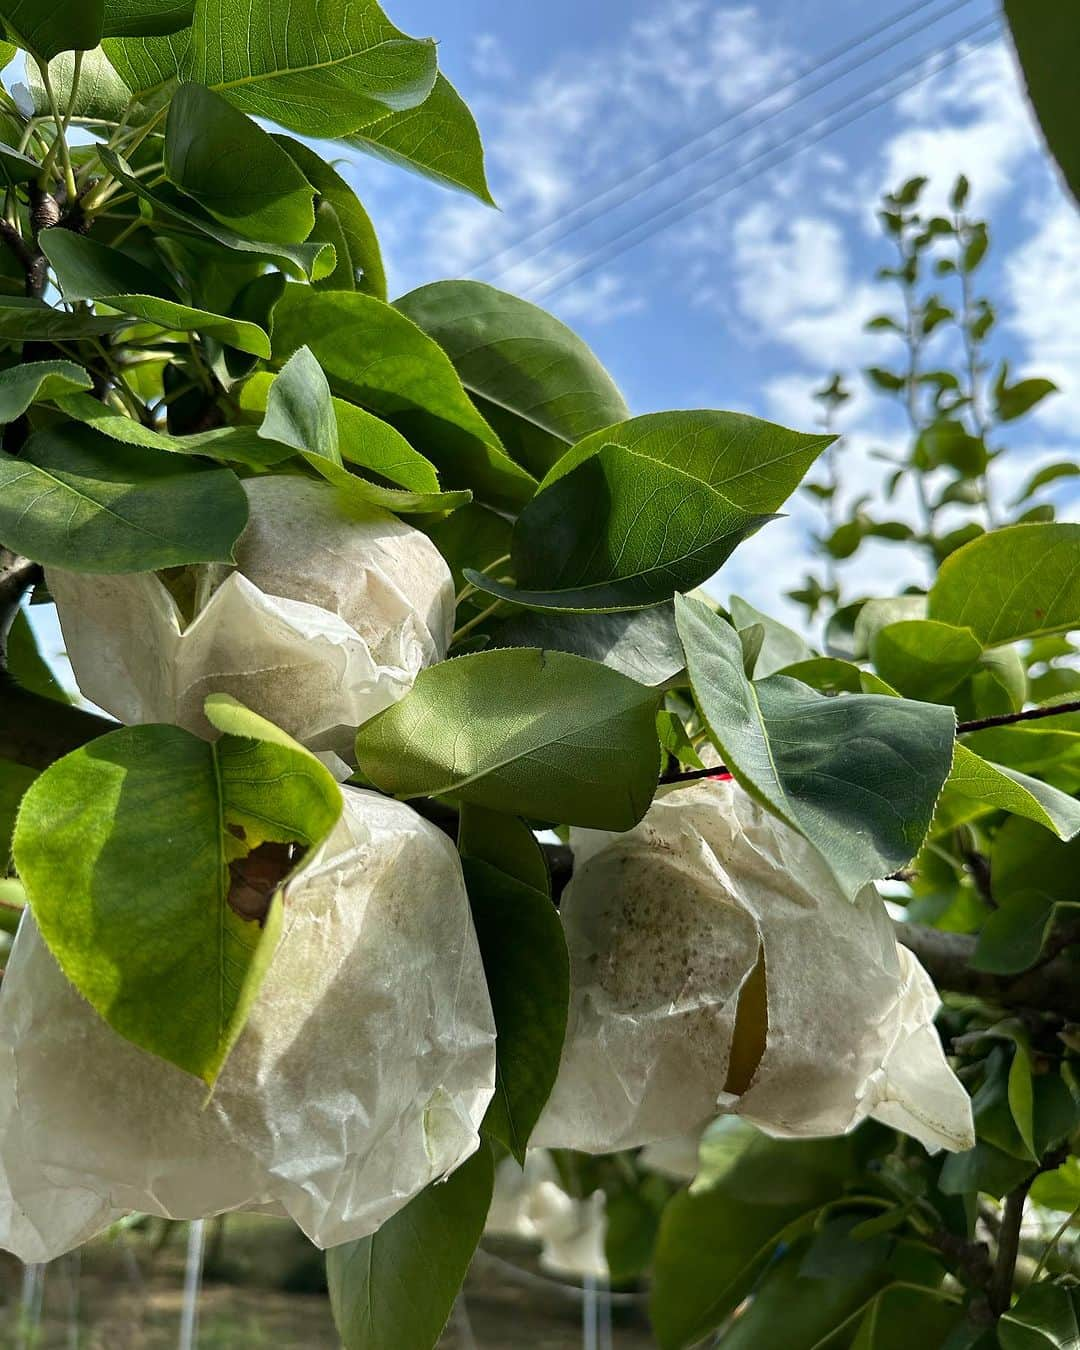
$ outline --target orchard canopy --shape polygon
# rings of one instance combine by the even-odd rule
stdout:
[[[1018,1294],[1016,1254],[1026,1198],[1080,1210],[1077,944],[1080,724],[1070,631],[1080,630],[1080,528],[1030,500],[942,534],[935,513],[945,503],[985,504],[982,482],[1010,427],[1054,388],[1001,369],[982,398],[992,321],[969,292],[988,240],[957,183],[951,219],[924,220],[915,179],[887,199],[905,314],[874,324],[904,336],[909,365],[870,371],[879,390],[906,399],[917,435],[897,474],[936,484],[922,533],[869,519],[833,520],[825,551],[844,558],[870,533],[926,550],[934,577],[923,590],[847,601],[818,581],[796,593],[828,620],[809,639],[736,597],[721,606],[701,591],[747,537],[769,529],[801,484],[826,503],[835,495],[835,436],[709,408],[634,415],[593,351],[552,314],[477,281],[440,280],[391,301],[374,225],[334,162],[371,154],[490,203],[480,135],[429,41],[403,34],[374,1],[0,0],[3,63],[25,60],[25,92],[0,94],[0,657],[0,913],[15,936],[0,991],[0,1244],[32,1263],[72,1250],[130,1211],[187,1219],[243,1209],[289,1215],[327,1254],[333,1313],[347,1347],[432,1350],[484,1229],[495,1174],[551,1149],[567,1189],[607,1197],[606,1266],[615,1283],[649,1282],[657,1343],[688,1348],[729,1323],[731,1345],[1012,1347],[1075,1344],[1078,1273],[1045,1259]],[[1068,182],[1079,182],[1074,86],[1080,18],[1047,0],[1007,5],[1038,118]],[[55,604],[81,700],[64,693],[36,648],[26,605]],[[692,1185],[656,1182],[647,1151],[705,1132]],[[932,331],[957,322],[971,358],[961,379],[919,366]],[[928,302],[919,285],[946,244],[962,307]]]

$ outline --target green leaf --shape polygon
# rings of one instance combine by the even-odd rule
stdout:
[[[1028,500],[1040,489],[1046,485],[1064,478],[1080,476],[1080,465],[1074,461],[1062,461],[1045,466],[1030,477],[1021,493],[1014,499],[1012,506],[1018,506]]]
[[[338,428],[328,383],[321,367],[307,346],[301,346],[289,359],[269,388],[266,411],[259,433],[268,439],[341,463],[338,447]]]
[[[170,34],[186,28],[191,24],[196,7],[195,0],[104,0],[104,37],[143,37]]]
[[[359,767],[379,789],[402,798],[452,794],[455,800],[527,817],[600,829],[627,830],[643,816],[656,789],[658,757],[654,720],[658,694],[603,665],[558,652],[512,649],[463,656],[422,670],[409,694],[359,729],[356,748]]]
[[[517,588],[468,576],[482,589],[532,608],[583,611],[633,609],[670,599],[674,591],[692,589],[712,575],[742,539],[759,527],[788,496],[830,437],[802,435],[738,413],[678,412],[641,417],[591,435],[563,456],[546,476],[515,527],[512,551]]]
[[[946,1195],[973,1195],[981,1191],[999,1199],[1032,1175],[1036,1165],[1029,1160],[1015,1157],[980,1139],[973,1149],[949,1155],[943,1164],[939,1179],[939,1189]]]
[[[657,734],[661,748],[681,764],[696,769],[705,768],[686,730],[685,724],[676,712],[662,707],[657,714]]]
[[[1049,149],[1074,196],[1080,202],[1080,138],[1076,134],[1074,73],[1080,64],[1080,17],[1073,6],[1060,4],[1053,0],[1005,0],[1004,8],[1029,95]]]
[[[14,833],[16,817],[23,796],[38,775],[36,770],[0,758],[0,877],[6,872],[11,850],[12,837]]]
[[[332,290],[360,290],[384,301],[387,297],[386,277],[377,236],[368,214],[353,191],[335,169],[307,146],[290,137],[276,135],[272,138],[284,149],[316,192],[316,217],[313,238],[324,238],[335,246],[337,265],[332,273],[317,283],[322,288]]]
[[[326,138],[345,135],[392,111],[413,108],[430,94],[437,73],[436,45],[429,39],[411,39],[391,24],[375,0],[295,0],[287,6],[269,4],[237,10],[230,0],[199,0],[185,72],[186,77],[217,90],[246,113],[267,118],[303,135]]]
[[[402,435],[387,423],[346,400],[334,398],[332,402],[337,423],[339,449],[343,459],[418,494],[439,492],[439,481],[433,465],[409,444]],[[273,376],[264,372],[254,376],[244,384],[239,396],[242,410],[265,413]]]
[[[531,472],[542,477],[571,446],[591,433],[627,419],[630,414],[616,385],[584,342],[565,325],[538,307],[478,281],[445,281],[418,288],[394,304],[447,352],[462,382],[487,420],[498,430],[508,451]]]
[[[230,865],[265,843],[316,846],[329,832],[341,811],[340,791],[329,772],[309,753],[251,713],[241,719],[246,735],[227,734],[211,745],[175,726],[130,727],[103,736],[51,765],[26,793],[16,830],[13,852],[42,936],[70,981],[117,1033],[212,1085],[243,1025],[279,937],[283,909],[276,891],[263,926],[242,918],[229,907]],[[168,809],[169,829],[160,828],[161,809]]]
[[[998,1337],[1002,1350],[1075,1350],[1080,1343],[1080,1296],[1074,1287],[1059,1285],[1045,1280],[1030,1285],[1022,1292],[1014,1305],[1003,1314],[998,1325]]]
[[[862,669],[856,664],[833,657],[820,657],[795,663],[776,672],[791,677],[824,694],[852,693],[895,694],[895,690],[873,673]]]
[[[1006,822],[994,837],[991,852],[991,867],[995,896],[1000,904],[1008,904],[1015,897],[1031,891],[1040,891],[1055,900],[1074,901],[1076,897],[1074,882],[1080,862],[1080,837],[1061,842],[1049,834],[1038,824],[1021,817],[1014,817]]]
[[[72,362],[60,360],[35,362],[14,366],[0,372],[0,423],[11,423],[22,415],[33,403],[51,400],[73,391],[90,389],[93,383],[86,371]]]
[[[138,572],[202,561],[232,561],[232,547],[247,522],[247,499],[236,476],[225,468],[210,468],[188,459],[113,442],[87,427],[72,423],[39,431],[26,442],[18,459],[0,451],[0,536],[8,546],[44,564],[100,573]]]
[[[100,316],[85,312],[70,313],[50,306],[39,300],[0,294],[0,339],[7,341],[76,341],[89,337],[108,334],[128,325],[129,320],[121,316]]]
[[[1052,898],[1038,891],[1020,892],[993,911],[987,918],[979,935],[977,947],[970,963],[973,968],[999,974],[1019,973],[1030,968],[1038,959],[1053,926],[1057,908]]]
[[[23,609],[18,609],[7,634],[5,666],[7,671],[22,688],[34,693],[67,704],[71,700],[56,680],[50,668],[39,651],[33,630]]]
[[[306,240],[314,225],[313,189],[286,151],[268,134],[226,100],[198,84],[182,84],[170,103],[165,136],[165,170],[172,183],[199,202],[217,220],[247,236],[285,244],[297,244]],[[242,25],[233,24],[238,36],[242,36]],[[248,20],[258,11],[250,10]]]
[[[943,808],[948,809],[952,798],[957,796],[970,798],[994,809],[1001,809],[1029,819],[1067,841],[1080,833],[1080,802],[1051,786],[1017,771],[993,764],[979,756],[962,743],[957,743],[952,769],[941,798]]]
[[[1080,627],[1080,524],[1055,523],[1016,525],[986,533],[951,554],[944,562],[929,595],[929,618],[972,629],[986,647]]]
[[[909,1350],[912,1345],[934,1346],[946,1350],[949,1332],[958,1327],[971,1329],[963,1309],[952,1299],[944,1300],[929,1289],[924,1292],[909,1288],[888,1286],[875,1298],[859,1326],[859,1332],[850,1350]],[[977,1328],[973,1333],[973,1339],[981,1335]],[[954,1344],[949,1350],[960,1350]]]
[[[1080,1206],[1080,1157],[1074,1154],[1068,1157],[1061,1166],[1036,1178],[1031,1190],[1031,1196],[1036,1202],[1049,1208],[1069,1213]]]
[[[829,699],[785,675],[752,682],[743,673],[741,647],[736,632],[699,600],[676,598],[676,621],[686,654],[690,682],[716,748],[737,780],[768,809],[805,836],[820,852],[847,894],[852,897],[864,884],[891,874],[914,856],[926,834],[952,759],[955,719],[950,708],[876,695],[850,695]]]
[[[545,855],[536,837],[526,823],[519,818],[466,803],[462,806],[459,815],[458,846],[461,855],[485,863],[521,884],[551,899],[551,881]]]
[[[293,446],[317,473],[356,501],[403,513],[425,513],[454,509],[471,501],[470,492],[446,493],[418,493],[383,487],[358,477],[345,468],[338,447],[338,422],[328,384],[322,370],[308,347],[301,347],[293,355],[270,387],[266,414],[259,433],[273,441]]]
[[[815,658],[813,650],[798,633],[761,612],[739,596],[733,595],[729,605],[733,624],[738,631],[759,624],[763,631],[762,645],[757,655],[753,673],[759,678],[773,674],[792,664]]]
[[[438,467],[447,488],[467,488],[492,505],[516,509],[533,494],[535,481],[507,456],[494,432],[472,405],[444,351],[402,314],[371,296],[347,292],[323,292],[304,287],[289,287],[275,313],[273,344],[275,358],[284,360],[301,345],[308,344],[338,394],[386,417]]]
[[[49,60],[62,51],[88,50],[97,46],[101,38],[104,19],[104,0],[0,0],[0,26],[5,37],[40,59]]]
[[[122,252],[67,230],[51,229],[42,232],[39,243],[53,267],[65,299],[69,301],[100,300],[110,307],[170,331],[199,331],[256,356],[270,357],[270,339],[257,325],[184,305],[168,297],[166,284]]]
[[[521,512],[512,539],[512,563],[519,584],[513,586],[466,569],[468,581],[493,595],[533,609],[578,612],[613,612],[636,609],[670,600],[674,592],[692,589],[713,575],[740,542],[771,517],[746,515],[707,483],[615,444],[608,444],[537,496]]]
[[[1003,382],[995,388],[995,414],[999,420],[1005,422],[1015,420],[1024,415],[1050,395],[1058,391],[1058,387],[1050,380],[1038,378],[1023,380],[1009,386]]]
[[[164,233],[168,230],[168,222],[174,222],[207,236],[227,248],[243,253],[257,255],[275,262],[292,275],[306,277],[316,281],[332,272],[336,264],[333,248],[322,241],[297,244],[285,244],[248,238],[203,212],[194,200],[170,188],[168,184],[161,184],[152,191],[124,165],[114,153],[105,146],[98,153],[106,167],[121,183],[152,208]]]
[[[74,84],[75,55],[69,52],[62,53],[48,63],[50,82],[57,104],[73,117],[96,119],[119,122],[126,110],[132,95],[101,49],[97,48],[80,54],[79,82]],[[26,74],[35,112],[39,116],[51,113],[50,105],[40,69],[33,63],[28,63]]]
[[[505,1144],[523,1166],[530,1135],[556,1081],[565,1034],[569,999],[569,959],[558,913],[549,896],[478,857],[463,856],[463,868],[497,1028],[496,1093],[484,1122],[486,1131]]]
[[[426,100],[418,106],[392,113],[365,125],[345,140],[348,145],[375,155],[399,166],[413,170],[443,185],[463,190],[494,206],[486,180],[483,146],[473,115],[450,81],[439,73]]]
[[[0,179],[6,187],[36,179],[41,175],[42,167],[37,161],[8,145],[0,143]]]
[[[971,630],[931,620],[917,619],[887,624],[874,632],[870,642],[870,656],[879,675],[902,694],[932,702],[945,702],[954,689],[975,669],[982,655],[982,644]]]
[[[183,28],[172,34],[152,37],[106,38],[101,46],[110,63],[135,97],[142,102],[156,104],[163,92],[168,92],[178,76],[190,42],[190,28]]]
[[[494,1173],[490,1147],[485,1144],[445,1182],[434,1182],[369,1237],[327,1251],[327,1274],[334,1319],[346,1350],[433,1350],[448,1319],[483,1230],[492,1195]]]
[[[642,610],[607,614],[578,614],[522,612],[488,628],[492,647],[530,647],[570,653],[602,663],[645,685],[654,686],[666,685],[682,672],[685,662],[674,621],[672,604],[662,604]]]
[[[650,1312],[661,1350],[681,1350],[694,1345],[720,1326],[747,1294],[778,1245],[808,1231],[822,1206],[838,1196],[853,1165],[852,1142],[848,1139],[791,1143],[774,1141],[748,1129],[739,1152],[742,1165],[726,1169],[711,1186],[677,1194],[664,1210],[655,1255]]]
[[[114,440],[130,445],[177,454],[203,456],[225,463],[240,463],[255,469],[264,469],[291,457],[293,448],[260,438],[257,428],[243,425],[228,426],[193,435],[176,436],[149,428],[129,417],[118,413],[89,395],[75,394],[58,397],[57,404],[66,415],[81,422]]]

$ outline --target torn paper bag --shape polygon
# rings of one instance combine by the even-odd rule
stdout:
[[[0,1244],[28,1262],[44,1262],[79,1244],[129,1210],[187,1220],[245,1208],[287,1214],[321,1247],[368,1235],[433,1180],[444,1176],[472,1154],[495,1081],[494,1021],[458,857],[450,841],[404,803],[344,787],[345,813],[329,838],[284,889],[284,933],[252,1012],[208,1101],[205,1084],[115,1034],[65,980],[29,915],[24,916],[0,992]]]
[[[534,1145],[608,1152],[697,1131],[716,1112],[735,1112],[777,1137],[845,1134],[868,1115],[915,1136],[929,1148],[966,1149],[973,1145],[970,1098],[949,1067],[932,1021],[939,1003],[934,985],[913,956],[897,945],[883,901],[869,885],[850,903],[813,847],[730,782],[708,781],[672,789],[657,798],[644,820],[626,835],[574,830],[575,873],[561,904],[571,962],[572,997],[567,1038],[556,1086],[531,1138]]]

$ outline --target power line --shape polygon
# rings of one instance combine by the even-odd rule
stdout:
[[[472,267],[474,274],[495,267],[495,281],[515,267],[514,263],[495,266],[530,242],[549,236],[531,256],[535,258],[610,210],[618,209],[652,187],[669,161],[684,159],[672,172],[678,174],[734,143],[745,133],[743,128],[714,145],[702,148],[728,126],[765,107],[784,94],[799,87],[811,74],[816,74],[930,6],[939,0],[917,0],[917,3],[836,48],[818,60],[812,69],[806,69],[747,103],[688,140],[671,143],[658,157],[566,213],[529,230]],[[755,120],[752,130],[841,80],[969,4],[973,0],[956,0],[937,13],[929,16],[826,77],[814,81],[790,101]]]
[[[923,70],[898,88],[852,112],[849,104],[871,96],[901,77],[905,68],[900,69],[838,105],[797,134],[759,152],[743,165],[744,170],[769,155],[773,158],[723,185],[732,175],[722,174],[687,197],[660,210],[613,236],[585,257],[563,267],[541,282],[524,288],[522,293],[535,301],[546,297],[621,256],[676,221],[686,218],[773,168],[848,126],[989,44],[999,33],[999,20],[994,16],[957,35],[949,43],[924,54],[919,60],[920,65],[940,56],[944,58],[939,65]],[[987,30],[986,35],[963,50],[957,46]]]

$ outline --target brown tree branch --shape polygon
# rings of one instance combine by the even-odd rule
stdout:
[[[1080,701],[1074,700],[1053,705],[1049,705],[1018,712],[998,715],[977,720],[960,723],[957,728],[958,734],[965,734],[994,727],[1012,725],[1073,712],[1080,712]]]
[[[1016,975],[997,975],[975,969],[971,964],[977,940],[974,936],[938,930],[923,925],[901,921],[895,924],[896,938],[915,954],[940,988],[957,993],[971,995],[1006,1008],[1035,1010],[1058,1015],[1074,1022],[1080,1021],[1080,981],[1075,963],[1062,953],[1046,964]]]

